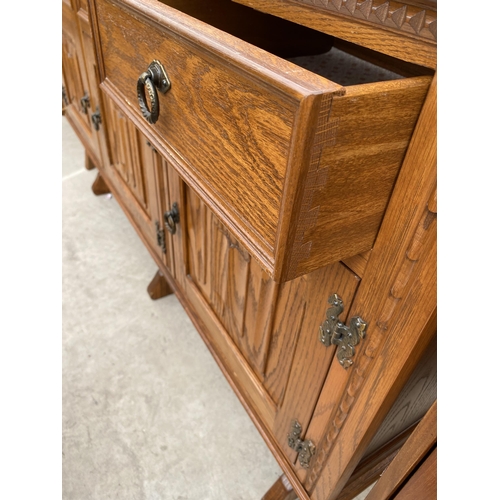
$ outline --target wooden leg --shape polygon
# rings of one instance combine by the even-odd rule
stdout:
[[[288,480],[284,474],[271,486],[262,499],[263,500],[295,500],[298,498],[296,494]]]
[[[172,289],[168,283],[166,279],[160,271],[157,272],[147,288],[148,293],[152,300],[156,300],[171,294],[174,293]]]
[[[100,173],[98,173],[96,178],[92,186],[92,190],[95,195],[99,195],[111,193],[106,183]]]
[[[88,154],[85,154],[85,167],[87,170],[91,170],[95,168],[96,168],[94,164],[90,158]]]

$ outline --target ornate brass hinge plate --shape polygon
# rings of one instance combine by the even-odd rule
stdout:
[[[288,443],[289,447],[298,452],[298,457],[300,465],[304,468],[308,468],[311,457],[314,455],[316,449],[315,446],[311,440],[301,440],[300,435],[302,431],[302,426],[296,419],[292,420],[290,432],[288,435]]]
[[[355,353],[354,346],[358,344],[361,339],[365,337],[367,324],[361,317],[357,316],[351,319],[349,326],[339,321],[338,317],[344,310],[342,299],[336,294],[330,297],[328,301],[331,305],[326,314],[327,318],[319,329],[319,339],[327,347],[333,344],[338,346],[337,353],[337,357],[341,365],[346,369],[350,367],[353,363],[352,359]]]

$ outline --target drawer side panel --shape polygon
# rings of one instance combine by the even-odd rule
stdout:
[[[288,260],[288,274],[286,279],[291,279],[333,262],[348,258],[371,249],[374,242],[430,83],[430,77],[425,76],[381,83],[346,87],[346,96],[331,96],[331,108],[327,107],[329,100],[324,99],[324,109],[320,112],[316,137],[311,153],[308,172],[302,195],[300,215],[296,219],[295,233]]]

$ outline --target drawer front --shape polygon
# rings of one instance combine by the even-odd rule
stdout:
[[[281,204],[285,187],[285,178],[297,120],[307,123],[309,109],[303,110],[306,97],[316,101],[322,93],[341,91],[341,87],[157,2],[142,2],[136,10],[131,2],[113,2],[104,0],[97,3],[98,19],[106,81],[112,85],[125,105],[168,148],[167,152],[179,156],[186,166],[185,176],[224,219],[266,263],[268,268],[273,266]],[[153,60],[160,60],[171,81],[171,89],[164,95],[159,93],[160,114],[157,122],[151,126],[142,118],[137,99],[137,80]]]
[[[430,81],[427,76],[344,87],[269,53],[155,0],[94,0],[104,73],[102,87],[122,108],[164,156],[171,158],[178,167],[179,174],[241,242],[274,281],[287,281],[370,249],[374,241]],[[165,93],[158,92],[159,119],[152,125],[142,116],[137,97],[137,80],[154,59],[162,63],[171,81],[171,88]]]

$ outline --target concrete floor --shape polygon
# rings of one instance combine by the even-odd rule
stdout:
[[[157,270],[155,264],[115,200],[109,195],[97,197],[90,191],[97,172],[84,170],[84,150],[64,117],[63,120],[62,208],[63,212],[63,410],[62,419],[63,435],[62,488],[64,500],[259,500],[282,473],[278,465],[174,295],[152,302],[145,289]]]

